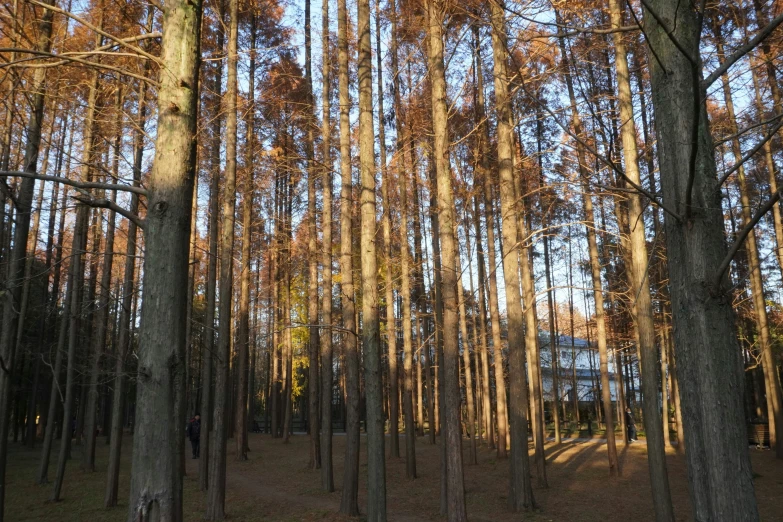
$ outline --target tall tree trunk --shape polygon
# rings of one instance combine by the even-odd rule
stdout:
[[[155,158],[148,184],[148,209],[145,232],[144,305],[142,309],[137,388],[128,521],[144,520],[152,522],[182,520],[182,478],[179,460],[182,456],[182,418],[176,408],[176,398],[184,383],[184,356],[187,268],[193,185],[195,169],[198,80],[200,48],[200,5],[181,0],[173,0],[164,7],[161,51],[162,69],[158,99],[161,110],[158,117]]]
[[[233,295],[233,262],[236,192],[237,150],[237,99],[238,91],[237,70],[238,56],[237,52],[238,38],[238,0],[230,0],[229,9],[228,64],[226,100],[226,164],[221,202],[220,275],[220,284],[218,332],[218,340],[215,358],[215,391],[213,411],[214,438],[210,447],[209,482],[207,511],[206,518],[210,520],[222,520],[225,516],[227,432],[231,417],[228,405],[230,392],[229,369],[231,354]]]
[[[350,152],[350,129],[349,116],[350,106],[346,0],[338,0],[338,67],[339,89],[340,135],[341,198],[340,207],[340,259],[342,312],[344,333],[343,334],[347,418],[346,423],[346,442],[344,474],[340,513],[350,516],[359,515],[358,500],[359,448],[360,441],[359,400],[359,372],[358,335],[355,315],[352,252],[352,178]]]
[[[321,452],[319,436],[319,340],[320,330],[318,324],[318,264],[316,198],[316,173],[314,153],[314,135],[316,124],[314,113],[313,82],[312,77],[310,0],[305,0],[305,68],[308,104],[306,116],[307,134],[305,142],[305,150],[307,165],[308,208],[307,215],[308,239],[308,323],[312,325],[309,329],[309,361],[308,396],[308,423],[310,438],[310,468],[315,469],[321,468]]]
[[[607,448],[610,476],[620,473],[617,453],[612,410],[611,387],[608,366],[608,358],[606,323],[601,275],[601,261],[599,257],[596,234],[597,224],[595,218],[592,196],[589,189],[584,146],[577,144],[577,150],[580,180],[582,180],[583,200],[583,217],[587,235],[594,303],[594,316],[596,324],[596,338],[598,346],[601,387],[601,398],[603,406],[606,428]],[[565,70],[565,77],[570,101],[572,122],[576,135],[582,138],[584,136],[581,119],[577,108],[572,76],[572,71],[564,41],[560,39],[560,44]],[[617,402],[621,404],[622,384],[618,381],[615,388],[618,395]],[[624,409],[620,405],[617,416],[624,419]],[[616,373],[619,380],[619,368],[616,367]],[[623,440],[627,442],[623,428]]]
[[[658,395],[659,371],[651,296],[647,274],[648,259],[644,226],[644,209],[640,195],[634,192],[628,195],[628,218],[630,233],[630,259],[631,302],[639,339],[638,350],[640,358],[641,382],[643,397],[644,424],[647,443],[649,472],[657,521],[674,520],[665,455],[665,447]],[[626,176],[633,184],[641,185],[629,74],[623,33],[615,32],[614,37],[621,138]],[[613,27],[622,27],[622,5],[619,0],[610,0],[611,23]]]
[[[408,239],[410,226],[408,202],[408,185],[407,180],[410,172],[405,147],[407,133],[411,130],[403,126],[403,110],[400,93],[398,45],[398,11],[394,0],[390,0],[389,7],[391,14],[391,55],[396,133],[396,142],[395,149],[400,198],[400,254],[402,313],[403,345],[403,404],[406,445],[406,477],[411,480],[417,477],[415,446],[416,441],[413,393],[413,324],[411,316],[411,258]]]
[[[471,368],[470,345],[468,332],[464,291],[461,278],[462,270],[459,253],[455,256],[457,279],[457,293],[459,312],[459,318],[460,334],[462,338],[463,362],[465,381],[465,398],[467,413],[467,433],[470,440],[469,453],[469,464],[473,465],[477,464],[476,448],[476,418],[474,398],[473,377]],[[466,230],[466,238],[469,232]],[[455,233],[455,237],[458,237],[458,233]],[[477,348],[474,343],[474,350]]]
[[[510,387],[511,455],[510,469],[511,473],[509,503],[512,510],[516,512],[532,509],[535,505],[530,477],[528,453],[527,418],[526,412],[528,400],[525,379],[525,359],[523,329],[524,316],[521,304],[519,273],[519,253],[514,249],[518,232],[517,227],[516,201],[513,174],[513,144],[511,118],[511,101],[508,94],[507,55],[505,16],[502,0],[492,2],[492,38],[496,108],[497,112],[498,158],[502,215],[503,261],[508,321],[508,338]],[[499,427],[499,447],[504,444]],[[498,356],[495,363],[497,368],[502,365]],[[498,403],[500,403],[500,391],[498,387]],[[499,426],[501,414],[498,406]],[[499,355],[499,346],[495,353]],[[538,334],[534,329],[532,335]]]
[[[332,174],[330,98],[331,72],[329,34],[329,0],[322,0],[322,129],[323,163],[322,196],[323,200],[322,219],[322,284],[323,288],[322,301],[322,322],[325,326],[325,330],[321,336],[321,443],[322,487],[327,492],[334,492],[332,436],[332,405],[334,372],[333,374],[332,287],[332,218],[333,208],[332,197],[333,183]]]
[[[255,12],[250,13],[250,55],[248,89],[248,98],[246,114],[245,171],[242,200],[242,237],[240,283],[239,316],[237,360],[237,382],[235,430],[236,461],[247,461],[248,438],[247,434],[248,414],[248,374],[249,354],[251,337],[250,332],[251,248],[253,237],[252,229],[254,218],[253,212],[254,176],[253,166],[254,156],[254,111],[255,74],[256,18]],[[249,416],[252,423],[252,408]]]
[[[67,363],[64,399],[61,442],[55,481],[53,491],[50,497],[50,501],[59,501],[67,462],[69,457],[72,434],[71,429],[71,420],[74,403],[77,342],[80,340],[83,279],[83,263],[82,256],[85,249],[87,238],[87,221],[90,209],[84,204],[80,204],[77,208],[77,213],[72,246],[71,271],[70,277],[73,282],[73,289],[70,296],[71,301],[70,308],[71,315],[66,319],[69,321]],[[85,158],[90,158],[92,139],[85,141]],[[83,171],[89,171],[90,160],[84,163]],[[92,127],[92,119],[88,117],[87,126]]]
[[[106,340],[108,325],[115,228],[115,212],[110,209],[109,214],[101,273],[100,290],[96,321],[97,325],[93,339],[91,368],[85,424],[86,440],[82,468],[88,471],[95,471],[96,414],[97,416],[98,387],[101,359],[106,346]],[[116,133],[113,149],[112,183],[117,183],[119,172],[119,158],[122,135],[122,89],[118,88],[116,92]],[[116,191],[112,191],[112,202],[116,204]]]
[[[359,93],[359,147],[361,179],[361,268],[362,290],[362,334],[367,435],[368,481],[367,487],[368,495],[367,520],[380,522],[386,520],[386,493],[385,444],[383,405],[383,394],[378,300],[377,263],[375,239],[376,231],[376,193],[372,96],[372,72],[369,0],[357,0],[358,13],[357,22],[359,53],[358,63]],[[393,309],[392,303],[386,304]]]
[[[11,301],[2,307],[2,330],[0,334],[0,355],[4,368],[13,369],[16,363],[15,337],[18,321],[18,313],[24,276],[24,270],[30,224],[30,218],[35,182],[33,178],[22,178],[17,195],[17,211],[13,245],[7,269],[8,277],[5,283]],[[43,113],[46,91],[46,68],[40,68],[35,71],[33,79],[33,97],[31,110],[26,132],[25,154],[22,167],[25,172],[36,173],[43,122]],[[8,438],[11,416],[11,379],[15,376],[5,371],[0,371],[0,518],[4,515]],[[37,48],[47,54],[51,48],[51,40],[53,11],[44,9],[39,26]]]
[[[682,5],[676,0],[651,0],[644,12],[645,27],[651,48],[666,67],[665,72],[656,60],[650,60],[653,100],[658,132],[661,178],[664,198],[679,216],[665,213],[665,222],[677,365],[682,394],[683,417],[688,423],[685,430],[691,501],[695,520],[758,518],[747,440],[743,403],[744,388],[741,355],[736,339],[734,312],[726,295],[729,283],[724,273],[718,282],[718,269],[726,254],[723,222],[711,136],[704,100],[706,96],[704,86],[694,84],[701,78],[701,64],[698,53],[701,27],[690,5]],[[673,44],[672,37],[694,56],[694,64]],[[655,20],[649,9],[665,14],[666,26]],[[688,165],[688,174],[684,176],[683,167]]]
[[[104,500],[104,508],[117,506],[123,429],[123,413],[125,405],[126,387],[125,365],[131,346],[131,315],[135,293],[135,276],[137,228],[135,221],[129,221],[126,242],[126,253],[123,280],[118,342],[115,352],[116,356],[112,408],[113,413],[110,431],[110,442],[106,489]],[[147,119],[147,111],[146,100],[147,86],[146,82],[140,82],[138,97],[138,108],[134,138],[133,186],[139,186],[141,181],[144,147],[144,131]],[[132,193],[129,212],[137,214],[139,207],[139,194]],[[147,27],[150,27],[155,10],[151,5],[148,9]]]
[[[217,284],[219,194],[221,173],[220,163],[221,149],[221,98],[223,71],[222,60],[218,60],[215,64],[214,76],[212,80],[212,89],[214,96],[212,103],[212,129],[210,159],[211,182],[208,209],[208,245],[209,251],[207,264],[206,285],[205,338],[203,352],[202,376],[201,423],[200,453],[204,456],[199,461],[199,486],[201,491],[207,491],[209,483],[210,451],[213,434],[213,370],[215,355],[215,319]],[[223,0],[215,2],[218,17],[216,50],[220,53],[224,47],[224,25]]]
[[[379,127],[380,156],[382,179],[382,201],[383,209],[382,220],[384,263],[386,267],[385,293],[386,329],[388,352],[389,376],[389,417],[390,457],[399,458],[399,388],[397,337],[396,321],[394,311],[394,277],[393,270],[391,210],[389,198],[391,178],[387,164],[385,133],[385,123],[383,79],[383,69],[381,49],[381,20],[380,2],[376,2],[376,44]]]
[[[439,295],[442,318],[442,330],[440,340],[444,348],[441,356],[444,409],[441,413],[443,420],[443,444],[445,453],[446,475],[442,477],[446,484],[448,519],[452,521],[467,521],[465,504],[460,417],[461,395],[459,389],[459,317],[457,288],[458,280],[455,206],[449,160],[448,114],[446,104],[446,88],[443,35],[444,19],[447,3],[442,0],[428,0],[426,5],[429,13],[429,68],[432,91],[432,113],[434,137],[433,159],[437,184],[437,203],[438,221],[441,249],[440,270],[436,269],[436,278],[440,275],[442,281]]]
[[[481,156],[481,178],[483,182],[484,211],[486,227],[488,272],[489,306],[494,362],[494,368],[496,403],[497,439],[497,458],[507,458],[507,440],[509,419],[507,409],[507,398],[503,359],[498,298],[497,271],[500,266],[497,262],[495,240],[495,220],[494,216],[491,175],[488,165],[489,132],[485,121],[481,125],[479,152]],[[483,84],[482,75],[478,74],[477,119],[482,122],[485,118]],[[477,47],[476,52],[477,67],[481,71],[481,57]]]
[[[481,351],[480,355],[481,361],[482,398],[483,426],[489,447],[493,449],[495,445],[494,432],[494,425],[492,421],[492,411],[490,385],[489,360],[487,342],[486,320],[487,316],[485,291],[486,285],[484,251],[480,223],[479,195],[474,195],[474,226],[476,235],[477,261],[478,265],[477,278],[479,293],[479,321],[481,340]],[[481,190],[476,186],[481,180],[474,180],[474,190]]]
[[[61,388],[60,384],[62,375],[63,355],[67,338],[70,313],[71,297],[74,282],[69,271],[63,303],[63,308],[57,342],[55,347],[56,353],[51,385],[46,427],[37,478],[37,484],[42,485],[48,483],[48,471],[55,431],[55,419],[58,407],[62,401]],[[63,234],[60,234],[58,250],[62,250]],[[63,204],[61,212],[64,217],[66,208]],[[63,203],[66,201],[64,192]],[[61,216],[61,223],[65,220]]]

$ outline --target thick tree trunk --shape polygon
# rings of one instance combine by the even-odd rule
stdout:
[[[237,52],[238,38],[238,0],[230,0],[229,9],[228,65],[226,100],[226,167],[223,182],[220,249],[220,299],[217,349],[215,355],[215,391],[213,411],[214,436],[210,449],[208,500],[206,518],[210,520],[221,520],[225,517],[226,461],[228,426],[231,420],[229,405],[230,390],[229,369],[231,354],[233,295],[233,259],[236,197],[237,147],[237,99],[238,91],[237,70],[238,56]]]
[[[429,14],[429,67],[432,92],[432,112],[434,139],[433,159],[437,184],[437,205],[439,233],[441,246],[440,270],[436,269],[436,278],[440,275],[442,281],[439,294],[442,318],[442,331],[440,339],[443,345],[441,358],[444,410],[440,413],[443,420],[443,439],[446,473],[442,478],[446,484],[447,516],[450,521],[467,521],[465,502],[460,417],[461,396],[459,389],[459,318],[457,289],[458,277],[456,258],[458,254],[457,243],[454,232],[456,228],[455,209],[448,149],[449,142],[444,59],[443,29],[446,4],[441,0],[428,0],[426,4]]]
[[[727,293],[728,281],[725,276],[715,285],[719,267],[727,253],[709,122],[702,100],[706,97],[703,87],[693,84],[701,78],[701,65],[698,53],[700,26],[692,8],[675,0],[651,0],[648,5],[658,14],[664,14],[665,27],[645,8],[645,27],[651,48],[666,67],[665,72],[656,60],[650,60],[653,98],[658,134],[661,178],[664,198],[679,216],[665,214],[665,220],[677,366],[682,394],[683,417],[688,423],[685,430],[691,501],[695,520],[735,519],[750,520],[758,519],[748,447],[743,405],[744,388],[741,355],[736,339],[735,318]],[[694,64],[674,46],[672,37],[696,57]]]
[[[148,184],[149,189],[145,235],[144,299],[138,354],[138,375],[128,522],[141,520],[152,522],[182,520],[182,479],[180,461],[184,439],[176,399],[184,383],[184,353],[188,248],[196,152],[196,127],[200,41],[200,5],[180,0],[173,0],[164,7],[161,58],[165,72],[161,72],[158,100],[160,110],[157,127],[156,154]]]
[[[17,211],[13,246],[7,268],[8,278],[4,283],[11,301],[2,307],[2,330],[0,334],[0,355],[4,368],[13,369],[15,365],[15,335],[17,326],[30,224],[30,218],[35,180],[31,178],[22,178],[17,195]],[[32,88],[33,96],[30,118],[27,126],[25,152],[22,169],[27,172],[36,173],[40,147],[46,87],[46,68],[40,68],[35,71]],[[8,445],[8,435],[11,418],[11,380],[14,375],[5,371],[0,371],[0,519],[3,515],[5,504],[6,464]],[[40,21],[37,48],[43,52],[50,52],[53,11],[45,10]]]
[[[346,0],[338,0],[338,67],[339,89],[340,134],[341,201],[340,206],[340,254],[341,292],[343,327],[346,331],[342,334],[344,359],[346,410],[346,442],[344,474],[340,513],[350,516],[359,515],[358,501],[360,425],[359,414],[359,372],[358,335],[355,314],[352,251],[352,210],[353,206],[350,149],[350,126],[349,119],[350,103],[348,62],[347,17]]]
[[[320,337],[321,345],[321,442],[322,487],[327,492],[334,492],[332,433],[333,363],[332,298],[332,237],[333,189],[331,143],[330,90],[331,72],[329,34],[329,0],[322,0],[322,75],[323,79],[322,90],[322,120],[323,172],[322,189],[323,193],[322,228],[323,233],[322,242],[322,321],[325,326],[325,330]]]
[[[510,388],[511,453],[509,505],[514,512],[531,510],[535,505],[530,477],[528,453],[527,416],[528,395],[525,380],[524,316],[521,304],[519,273],[520,263],[519,254],[515,249],[517,233],[516,197],[513,176],[513,144],[511,118],[511,101],[508,95],[508,79],[506,66],[507,54],[505,15],[502,0],[492,2],[492,44],[493,50],[495,94],[498,126],[498,162],[499,166],[501,206],[503,215],[502,226],[503,245],[502,250],[508,321],[508,337]],[[501,435],[500,424],[501,413],[498,405],[499,431],[498,447],[505,443]],[[502,367],[499,356],[496,360],[496,369]],[[500,404],[500,388],[498,388],[498,404]],[[499,346],[495,353],[499,355]],[[534,329],[532,335],[538,334]]]

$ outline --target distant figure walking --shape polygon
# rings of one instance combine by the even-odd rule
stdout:
[[[199,459],[200,449],[200,416],[197,412],[189,423],[187,427],[187,435],[191,442],[192,448],[192,459]]]
[[[637,441],[637,433],[634,420],[633,413],[630,407],[627,407],[625,413],[627,429],[628,437],[629,442]]]

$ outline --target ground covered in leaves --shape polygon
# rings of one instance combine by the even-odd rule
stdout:
[[[229,442],[227,506],[228,519],[239,521],[329,521],[352,520],[335,514],[339,506],[345,436],[335,435],[335,493],[323,493],[320,487],[320,472],[308,470],[309,448],[307,435],[292,436],[289,445],[263,434],[251,434],[249,462],[236,462],[233,457],[233,444]],[[525,520],[555,521],[654,520],[653,507],[649,487],[645,445],[621,446],[622,477],[608,477],[605,445],[598,441],[575,440],[558,445],[547,443],[547,468],[549,489],[534,489],[538,509]],[[124,440],[123,468],[120,489],[121,506],[107,510],[102,507],[109,447],[99,438],[96,473],[89,473],[79,470],[80,447],[73,447],[73,460],[69,462],[61,502],[47,502],[52,486],[35,486],[34,479],[40,452],[12,445],[8,464],[7,521],[108,522],[125,521],[128,496],[131,440]],[[439,449],[420,437],[416,447],[419,477],[414,482],[405,479],[405,458],[387,460],[387,501],[390,521],[415,521],[444,520],[439,515]],[[470,521],[513,521],[522,518],[507,512],[508,462],[496,460],[494,451],[480,446],[477,466],[465,466],[466,501]],[[757,496],[763,521],[783,520],[783,461],[776,460],[772,452],[751,449]],[[677,520],[691,520],[684,459],[670,449],[667,459],[673,499]],[[185,482],[185,520],[191,521],[203,520],[207,497],[198,490],[197,461],[188,458]],[[364,488],[366,440],[362,438],[360,508],[365,512],[366,492]],[[405,442],[401,438],[401,451],[404,456]]]

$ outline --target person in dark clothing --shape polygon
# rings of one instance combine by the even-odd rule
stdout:
[[[625,415],[626,419],[626,423],[629,442],[637,441],[636,437],[637,435],[636,430],[635,423],[632,411],[630,407],[627,407]]]
[[[200,449],[200,416],[197,412],[189,423],[187,427],[187,435],[191,442],[192,448],[192,459],[199,459]]]

